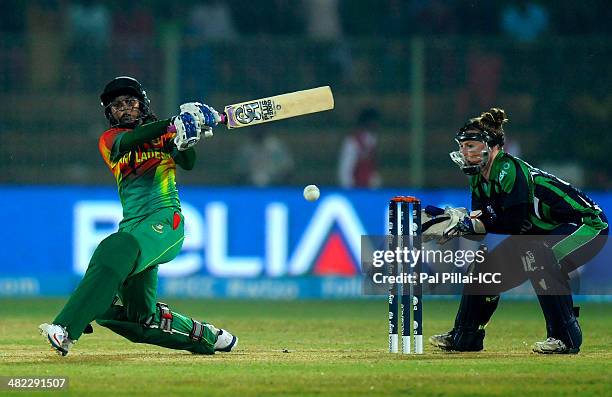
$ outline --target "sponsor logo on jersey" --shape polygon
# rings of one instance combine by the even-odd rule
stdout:
[[[524,256],[521,256],[521,260],[523,264],[524,270],[527,272],[532,272],[536,270],[535,265],[534,267],[535,262],[535,258],[534,254],[530,251],[526,251]]]

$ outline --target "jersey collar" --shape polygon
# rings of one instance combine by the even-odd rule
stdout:
[[[497,175],[499,174],[502,165],[506,156],[506,155],[502,148],[501,147],[499,151],[497,154],[493,160],[493,161],[490,172],[488,178],[488,182],[493,182],[491,181],[497,180]]]

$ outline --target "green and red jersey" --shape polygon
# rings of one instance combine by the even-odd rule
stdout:
[[[112,128],[104,132],[99,139],[99,150],[105,162],[115,177],[123,210],[123,223],[146,216],[163,208],[172,207],[180,210],[180,204],[175,180],[176,164],[172,154],[172,147],[171,140],[175,137],[175,132],[165,132],[168,123],[157,122],[162,129],[158,137],[125,150],[120,149],[122,140],[127,134],[131,134],[134,130],[123,128]]]
[[[583,225],[591,229],[594,234],[606,228],[607,224],[599,217],[602,212],[598,205],[580,190],[553,175],[536,168],[520,159],[500,151],[493,160],[489,176],[486,180],[481,173],[470,177],[470,187],[472,195],[472,210],[483,210],[482,219],[488,231],[506,234],[546,234],[560,225],[565,224]]]

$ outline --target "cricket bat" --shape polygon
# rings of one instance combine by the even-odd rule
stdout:
[[[308,114],[330,110],[334,108],[334,101],[332,92],[330,86],[323,86],[321,87],[273,96],[239,103],[225,106],[224,112],[221,115],[221,123],[225,125],[229,129],[239,128]]]

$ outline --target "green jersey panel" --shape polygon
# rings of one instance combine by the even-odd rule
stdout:
[[[175,179],[176,165],[169,149],[171,140],[174,134],[170,132],[163,134],[158,138],[153,139],[126,152],[120,152],[119,148],[121,140],[126,134],[130,134],[132,130],[120,128],[111,128],[103,133],[99,140],[99,149],[103,159],[115,177],[123,210],[123,223],[144,217],[163,208],[173,207],[180,210],[180,204]]]
[[[527,219],[523,220],[521,234],[544,234],[562,224],[572,223],[577,225],[586,224],[598,230],[606,229],[607,225],[599,216],[601,209],[585,194],[568,183],[550,174],[536,168],[520,159],[500,151],[493,161],[489,178],[485,179],[481,174],[471,177],[470,186],[472,197],[472,210],[481,210],[494,224],[510,208],[526,204],[528,209]]]

